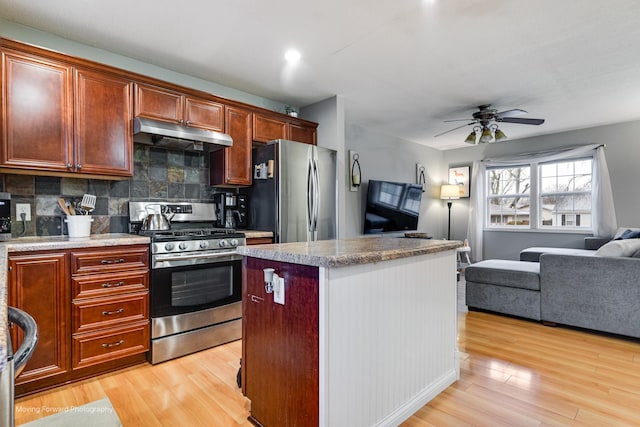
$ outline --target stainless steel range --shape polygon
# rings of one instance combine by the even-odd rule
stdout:
[[[129,202],[130,222],[133,232],[149,236],[151,241],[150,306],[151,328],[151,349],[148,359],[153,364],[188,354],[241,338],[241,257],[236,252],[235,248],[246,243],[244,234],[232,230],[213,227],[216,219],[214,203]],[[169,222],[145,221],[152,215],[164,215]],[[162,230],[147,229],[150,224],[161,224]]]

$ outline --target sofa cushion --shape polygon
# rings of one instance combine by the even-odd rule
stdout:
[[[539,262],[540,255],[544,253],[549,253],[561,255],[571,255],[590,256],[595,255],[595,251],[591,250],[572,248],[565,248],[543,247],[531,247],[526,249],[525,249],[520,252],[520,261]]]
[[[529,262],[506,260],[484,260],[466,267],[465,276],[465,281],[501,286],[534,290],[540,290],[539,269],[539,264]]]
[[[629,239],[625,240],[615,240],[608,243],[604,245],[596,251],[595,255],[605,257],[630,257],[634,255],[636,251],[640,250],[640,239]]]

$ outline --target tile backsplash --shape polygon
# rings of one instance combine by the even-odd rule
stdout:
[[[198,202],[210,202],[215,189],[209,186],[209,156],[201,153],[175,151],[134,144],[134,177],[119,181],[92,179],[7,174],[1,175],[2,190],[11,194],[12,202],[12,236],[16,237],[37,235],[41,236],[66,234],[65,216],[58,206],[57,199],[61,196],[67,200],[80,200],[84,194],[93,194],[97,196],[96,207],[93,213],[92,233],[116,233],[129,232],[128,217],[128,202],[150,200],[184,200]],[[15,203],[27,203],[31,205],[32,220],[24,223],[15,219]]]

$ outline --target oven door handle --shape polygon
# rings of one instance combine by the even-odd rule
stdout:
[[[226,257],[230,255],[238,255],[238,259],[242,257],[235,251],[223,251],[225,252],[220,252],[205,254],[200,253],[191,255],[173,256],[175,255],[155,255],[153,259],[157,262],[170,261],[178,261],[196,259],[213,259],[217,258]]]

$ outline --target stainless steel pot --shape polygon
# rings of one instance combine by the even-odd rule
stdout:
[[[170,221],[175,214],[168,208],[163,211],[163,207],[160,205],[152,205],[160,207],[160,213],[149,213],[149,206],[146,207],[147,215],[143,221],[141,229],[147,231],[158,231],[169,230],[171,227]],[[167,218],[167,213],[169,215]]]

